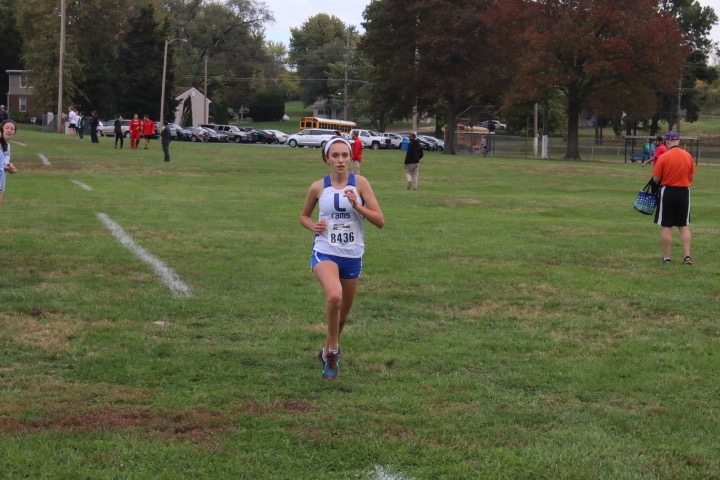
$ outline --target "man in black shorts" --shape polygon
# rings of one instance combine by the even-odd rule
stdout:
[[[686,151],[679,147],[680,137],[676,131],[669,131],[665,138],[668,151],[658,157],[653,169],[653,180],[661,186],[659,205],[655,217],[655,223],[661,226],[661,242],[663,253],[663,263],[671,263],[672,233],[672,227],[678,227],[684,257],[683,262],[688,265],[692,265],[692,259],[690,255],[691,233],[689,228],[690,218],[690,189],[696,169],[693,157]]]

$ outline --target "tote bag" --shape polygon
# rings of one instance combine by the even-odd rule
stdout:
[[[633,206],[634,209],[645,215],[653,215],[657,206],[658,200],[658,196],[656,192],[658,186],[651,179],[642,190],[640,190]]]

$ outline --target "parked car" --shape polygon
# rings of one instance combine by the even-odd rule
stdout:
[[[477,124],[476,126],[497,130],[504,130],[508,127],[503,123],[497,120],[492,120],[490,121],[484,121]]]
[[[274,133],[276,137],[279,144],[285,144],[287,140],[289,135],[281,131],[277,130],[266,130],[273,133]]]
[[[205,129],[201,127],[190,127],[191,132],[191,136],[190,141],[193,142],[205,142],[209,141],[209,132]]]
[[[420,140],[434,145],[435,148],[429,149],[435,151],[435,150],[444,151],[444,141],[431,136],[423,135],[417,135],[417,138]]]
[[[171,139],[181,141],[190,141],[192,136],[192,130],[184,128],[179,125],[175,123],[169,123],[168,126],[170,127],[171,135]]]
[[[267,130],[255,130],[258,140],[258,142],[263,143],[269,144],[278,143],[278,140],[275,134]]]
[[[418,135],[416,138],[422,149],[428,151],[436,151],[438,147],[436,143],[425,139]]]
[[[363,143],[364,148],[370,148],[376,150],[382,148],[386,148],[386,138],[384,138],[379,134],[375,132],[369,130],[359,129],[353,129],[349,133],[357,132],[359,137]]]
[[[114,124],[115,120],[114,119],[103,122],[103,127],[99,129],[100,135],[107,137],[114,137],[115,133]],[[130,120],[121,120],[121,129],[125,138],[130,138],[130,133],[129,126]]]
[[[201,124],[200,127],[207,127],[213,129],[219,133],[224,134],[228,136],[228,141],[236,143],[249,143],[251,139],[251,135],[238,127],[233,125],[213,124]]]
[[[398,134],[392,133],[382,133],[381,136],[386,139],[386,144],[388,148],[392,148],[401,149],[404,137]]]
[[[228,135],[224,134],[225,133],[220,133],[215,130],[211,128],[206,127],[202,127],[209,133],[208,140],[210,142],[228,142]]]
[[[240,130],[246,133],[247,135],[244,139],[243,141],[247,143],[256,143],[257,141],[257,135],[256,130],[250,127],[236,127]]]
[[[154,122],[155,126],[155,130],[154,130],[152,138],[155,139],[160,139],[160,134],[162,130],[162,128],[159,121],[155,121],[157,122]]]
[[[340,132],[336,130],[324,129],[307,129],[299,132],[288,137],[287,144],[291,147],[299,147],[301,148],[305,146],[312,147],[324,147],[325,143],[336,136],[341,136]]]

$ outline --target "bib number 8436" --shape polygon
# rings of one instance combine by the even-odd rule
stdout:
[[[355,239],[353,232],[344,232],[340,233],[330,233],[330,243],[335,244],[344,244],[353,243]]]
[[[352,221],[347,223],[336,223],[329,225],[328,234],[327,238],[331,245],[345,246],[354,245],[356,241],[356,232]]]

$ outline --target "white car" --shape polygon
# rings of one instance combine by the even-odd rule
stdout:
[[[492,120],[490,121],[486,121],[480,122],[480,123],[476,125],[482,127],[486,128],[490,128],[490,124],[492,124],[492,128],[496,130],[504,130],[508,127],[503,123],[497,120]]]
[[[398,134],[392,133],[382,133],[381,136],[386,139],[386,145],[388,140],[389,140],[388,148],[392,148],[401,149],[404,137]]]
[[[312,147],[324,147],[326,142],[335,137],[341,137],[340,131],[327,129],[306,129],[289,136],[286,143],[291,147],[299,147],[301,148],[305,146]]]
[[[275,134],[279,144],[284,144],[287,142],[289,135],[281,131],[277,130],[266,130]]]
[[[369,130],[359,129],[354,129],[350,131],[350,134],[356,132],[363,143],[363,147],[372,149],[376,150],[382,148],[386,148],[387,144],[387,139],[382,137],[381,135],[375,132]]]

